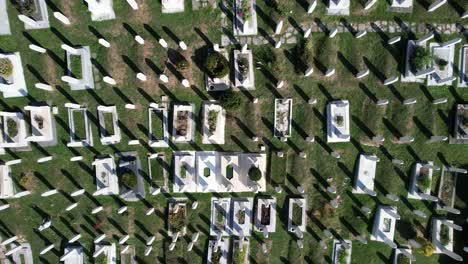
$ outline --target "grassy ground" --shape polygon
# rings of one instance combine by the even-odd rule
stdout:
[[[313,34],[303,47],[304,63],[317,69],[311,78],[304,78],[294,45],[285,45],[277,51],[265,46],[252,47],[256,60],[274,60],[265,69],[255,69],[256,91],[242,92],[244,100],[241,108],[227,116],[226,144],[222,146],[201,145],[201,101],[214,98],[204,90],[203,75],[198,66],[204,46],[220,41],[221,15],[219,9],[191,12],[191,4],[186,2],[186,13],[161,15],[159,1],[140,1],[140,10],[134,11],[123,1],[114,1],[117,20],[96,23],[92,22],[83,2],[50,0],[49,13],[58,9],[71,19],[73,25],[65,26],[51,17],[51,29],[23,31],[23,25],[16,19],[17,11],[8,6],[13,36],[0,37],[0,50],[6,52],[21,51],[29,94],[26,98],[0,99],[1,108],[6,111],[15,111],[32,102],[44,101],[60,107],[57,119],[58,146],[44,148],[34,145],[31,152],[7,152],[2,160],[23,159],[23,164],[13,167],[13,175],[19,189],[31,190],[31,196],[5,201],[13,207],[0,213],[0,234],[4,237],[15,235],[31,244],[36,262],[57,264],[67,240],[79,232],[89,261],[93,252],[92,239],[102,233],[107,235],[106,241],[115,242],[124,234],[131,234],[130,244],[135,244],[139,263],[204,263],[207,252],[210,212],[210,194],[176,195],[199,201],[198,210],[188,209],[188,228],[186,237],[181,238],[172,252],[167,250],[170,243],[167,233],[167,201],[172,195],[147,196],[142,202],[128,203],[129,211],[123,215],[116,214],[117,209],[126,203],[117,197],[90,196],[95,190],[94,168],[90,165],[96,155],[138,150],[144,173],[148,168],[146,157],[148,152],[165,152],[167,162],[171,163],[173,150],[259,151],[259,143],[267,145],[270,157],[268,194],[274,194],[278,200],[278,230],[265,240],[258,232],[251,237],[251,263],[330,263],[331,250],[322,250],[318,244],[324,237],[322,229],[331,227],[338,236],[351,239],[358,234],[368,236],[374,218],[358,212],[361,205],[374,209],[379,204],[396,205],[403,219],[397,223],[396,242],[403,245],[418,232],[428,235],[429,221],[415,218],[410,211],[418,209],[428,214],[443,214],[434,210],[433,204],[405,199],[412,166],[418,160],[432,160],[437,165],[468,166],[466,146],[427,142],[429,135],[448,135],[453,104],[468,101],[468,91],[450,86],[438,87],[399,83],[388,87],[381,85],[384,79],[400,73],[405,40],[394,46],[387,46],[383,37],[372,32],[358,41],[349,33],[338,34],[334,39],[328,39],[323,33]],[[146,108],[150,102],[158,102],[163,94],[174,102],[194,102],[197,110],[197,128],[195,144],[173,144],[167,149],[152,149],[145,143],[140,146],[127,146],[128,140],[137,139],[147,142],[148,117]],[[427,1],[416,0],[413,14],[386,13],[386,1],[381,1],[368,13],[361,13],[362,3],[353,3],[351,21],[364,21],[401,19],[409,21],[451,23],[459,18],[454,6],[467,4],[460,0],[451,1],[432,15],[422,11]],[[94,75],[97,90],[72,92],[60,79],[66,72],[65,52],[59,48],[62,43],[73,45],[89,45],[93,54]],[[67,110],[62,105],[67,102],[75,102],[89,107],[95,146],[86,148],[66,148],[69,137]],[[349,99],[350,109],[352,142],[326,145],[326,103],[336,99]],[[372,152],[380,157],[376,179],[377,198],[351,194],[358,153]],[[287,232],[287,198],[298,194],[296,188],[299,184],[305,187],[308,204],[307,233],[304,237],[304,249],[298,250],[295,236]],[[117,104],[122,132],[122,143],[110,146],[99,145],[96,106]],[[273,137],[273,99],[282,97],[293,97],[293,133],[287,144]],[[392,256],[392,250],[382,243],[370,242],[366,246],[354,240],[352,263],[388,263]],[[192,63],[189,69],[179,74],[168,61],[170,53],[178,50],[177,44],[180,38],[190,47],[183,55]],[[466,208],[468,179],[459,176],[455,206],[463,211],[460,216],[449,216],[461,224],[468,214]],[[303,1],[288,1],[287,7],[295,11],[293,18],[298,22],[309,21],[311,17],[304,13]],[[418,254],[418,263],[452,263],[449,258],[436,256],[426,258]],[[41,233],[34,230],[46,215],[52,219],[54,227]],[[339,21],[338,17],[324,17],[325,6],[321,1],[314,15],[326,22]],[[415,136],[415,142],[409,145],[394,144],[393,140],[401,135]],[[145,240],[152,235],[157,236],[151,254],[144,258]],[[259,26],[268,32],[274,30],[268,18],[259,11]],[[185,250],[194,231],[201,231],[201,237],[190,253]],[[37,54],[27,48],[31,42],[49,49],[48,55]],[[383,135],[387,141],[380,147],[368,146],[373,135]],[[36,82],[49,83],[57,89],[53,93],[33,88]],[[356,80],[353,75],[366,67],[371,70],[371,75],[361,80]],[[47,198],[39,197],[42,192],[54,188],[62,190],[60,194]],[[42,257],[37,253],[50,243],[55,243],[56,249]],[[54,161],[36,165],[35,159],[53,154]],[[462,254],[461,233],[456,232],[455,251]],[[106,74],[118,81],[115,88],[101,81]],[[193,87],[186,89],[180,84],[180,74],[191,81]],[[337,210],[332,209],[328,202],[339,195],[341,203]],[[100,46],[96,40],[102,36],[112,44],[109,49]],[[163,72],[171,78],[169,84],[161,84],[157,76]],[[447,96],[449,103],[435,106],[430,101]],[[87,190],[86,195],[75,197],[68,195],[81,187]],[[385,107],[374,106],[375,99],[387,99],[391,102]],[[410,106],[402,105],[402,100],[416,97],[418,104]],[[329,68],[337,69],[334,77],[324,78],[323,71]],[[161,36],[170,46],[169,53],[156,42]],[[394,202],[384,197],[389,192],[400,196],[400,202]],[[95,216],[88,213],[99,204],[106,209]],[[147,82],[140,82],[135,75],[139,70],[148,76]],[[146,40],[144,47],[132,40],[136,33]],[[64,208],[73,202],[79,202],[78,208],[64,213]],[[323,190],[329,185],[335,186],[338,192],[335,196]],[[287,82],[281,91],[274,88],[280,78]],[[258,1],[259,9],[268,14],[266,1]],[[69,162],[69,158],[78,155],[84,156],[83,162]],[[392,158],[404,159],[405,165],[398,166],[391,163]],[[440,172],[434,174],[433,191],[438,187]],[[272,188],[283,183],[284,193],[276,194]],[[126,103],[135,103],[137,110],[123,109]],[[342,155],[338,161],[329,154],[334,150]],[[154,215],[146,216],[145,212],[153,206],[156,210]],[[315,136],[316,143],[305,142],[306,136]],[[267,244],[268,254],[261,253],[262,242]],[[306,104],[311,97],[317,99],[317,105]],[[253,97],[259,98],[259,105],[250,103]],[[307,159],[299,158],[301,150],[307,153]],[[283,159],[276,156],[278,150],[285,152]],[[253,135],[259,137],[261,142],[252,142]],[[232,196],[250,196],[254,194],[232,194]],[[444,41],[456,36],[444,36]]]

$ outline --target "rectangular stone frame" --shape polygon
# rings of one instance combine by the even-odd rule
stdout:
[[[91,52],[89,46],[78,46],[74,47],[78,52],[81,59],[82,75],[80,80],[78,84],[74,84],[70,83],[69,85],[72,90],[77,90],[94,89],[95,87],[94,83],[93,70],[91,60]],[[72,54],[68,51],[66,51],[67,71],[67,75],[71,77],[71,62],[70,57],[72,56],[78,56],[78,55]]]
[[[168,121],[168,114],[167,105],[164,103],[155,108],[151,107],[148,108],[148,131],[149,145],[152,147],[168,147],[169,138]],[[163,128],[163,133],[162,138],[157,138],[153,135],[152,126],[153,119],[156,114],[155,112],[161,112],[163,118],[162,122]]]
[[[210,236],[218,236],[216,235],[220,234],[223,236],[227,236],[231,233],[230,228],[231,211],[230,210],[231,202],[231,198],[220,198],[212,197],[211,200],[211,207],[210,228]],[[217,214],[217,211],[220,205],[224,210],[224,215],[225,227],[223,231],[218,230],[215,226]]]
[[[42,146],[49,146],[57,144],[57,133],[56,129],[54,116],[53,116],[51,107],[47,105],[41,106],[33,106],[29,105],[24,108],[30,112],[30,120],[32,135],[27,138],[28,141],[36,142]],[[35,115],[40,115],[43,119],[43,127],[41,130],[35,119]]]
[[[99,124],[99,129],[101,144],[105,145],[116,144],[120,142],[121,138],[121,133],[119,125],[119,121],[117,109],[115,105],[113,106],[104,106],[100,105],[97,107]],[[105,120],[104,113],[108,113],[112,114],[112,121],[114,134],[109,136],[105,136]]]
[[[14,198],[16,192],[15,189],[15,185],[12,178],[11,174],[11,170],[10,166],[6,165],[0,165],[0,199],[5,199]]]
[[[454,235],[453,228],[449,227],[448,225],[449,231],[449,244],[446,246],[442,245],[440,241],[440,236],[439,231],[441,227],[443,219],[444,220],[446,220],[445,218],[437,217],[433,217],[431,223],[432,228],[431,229],[431,241],[434,246],[435,246],[435,250],[434,253],[437,254],[443,253],[443,250],[446,249],[450,251],[453,251],[453,246],[454,240],[453,242]],[[453,220],[447,220],[449,222],[453,223]]]
[[[230,239],[226,238],[222,238],[221,241],[221,242],[218,246],[218,250],[221,250],[222,254],[222,256],[220,260],[220,264],[227,264],[228,255],[229,251],[229,244]],[[213,249],[216,245],[216,240],[209,240],[208,245],[207,264],[212,264],[211,258],[213,250]]]
[[[174,169],[173,188],[173,192],[177,193],[184,192],[197,192],[196,172],[195,157],[195,151],[175,151],[173,160],[174,164]],[[182,166],[186,166],[186,177],[184,180],[181,176],[181,170]]]
[[[330,143],[345,142],[349,142],[351,138],[350,134],[349,101],[347,100],[339,100],[337,101],[333,101],[327,104],[327,142]],[[341,129],[335,126],[333,120],[338,110],[343,114],[344,127]]]
[[[430,165],[434,165],[432,161],[428,161],[427,163],[425,162],[417,162],[413,167],[409,187],[409,191],[407,197],[410,199],[422,200],[418,193],[417,178],[418,178],[420,173],[420,169],[426,164]],[[431,193],[433,170],[431,167],[429,170],[429,178],[431,182],[431,184],[429,188],[424,193],[430,195]]]
[[[66,144],[69,147],[80,147],[93,146],[93,140],[91,124],[89,122],[88,112],[87,108],[82,107],[78,108],[70,108],[72,107],[68,108],[68,113],[70,132],[70,142]],[[86,134],[86,139],[84,140],[77,141],[75,138],[75,126],[73,116],[73,112],[75,111],[80,111],[84,113],[84,122]]]
[[[9,22],[8,14],[7,9],[7,0],[0,0],[0,35],[9,35],[11,34],[11,30]]]
[[[26,122],[23,113],[19,112],[0,112],[0,119],[2,120],[3,128],[2,135],[0,138],[0,148],[14,148],[18,149],[25,148],[29,147],[29,143],[27,140],[27,131]],[[14,139],[9,137],[4,131],[8,131],[7,126],[7,119],[12,119],[16,122],[17,126],[17,130],[18,132]],[[8,142],[10,140],[13,142]]]
[[[244,24],[244,20],[243,22],[241,18],[240,19],[237,13],[237,8],[240,3],[243,0],[234,0],[234,5],[233,28],[234,36],[240,36],[257,35],[258,33],[257,22],[256,5],[256,1],[254,0],[248,0],[251,7],[250,11],[251,15],[250,19],[246,22],[247,26],[247,28]]]
[[[214,92],[219,91],[223,91],[227,90],[231,88],[231,85],[230,74],[228,74],[222,78],[213,78],[215,79],[210,78],[206,73],[205,75],[205,89],[208,91]],[[209,53],[218,52],[221,54],[229,61],[229,56],[228,51],[224,48],[220,47],[218,51],[211,50]]]
[[[396,207],[379,205],[376,211],[375,216],[374,223],[372,229],[372,233],[369,240],[384,242],[386,238],[387,239],[393,242],[396,223],[397,219],[389,214],[388,215],[388,211],[392,211],[397,214],[397,210]],[[383,223],[385,222],[383,222],[385,218],[390,218],[391,220],[390,231],[385,233],[381,231]]]
[[[361,154],[359,157],[359,161],[358,165],[356,169],[354,186],[352,192],[358,194],[367,194],[364,189],[366,188],[372,191],[374,190],[374,182],[376,173],[377,161],[376,162],[377,157],[372,154]]]
[[[304,233],[306,230],[306,212],[307,202],[306,198],[289,198],[288,203],[288,232],[294,232],[294,229],[297,228]],[[302,207],[301,205],[302,211],[302,222],[300,226],[296,226],[292,224],[293,212],[293,205],[298,203],[300,200],[302,203]]]
[[[28,24],[25,23],[24,26],[26,30],[37,29],[45,29],[50,27],[47,7],[46,0],[34,0],[35,5],[39,15],[40,15],[42,19],[40,20],[36,20],[37,25],[36,26],[32,26]]]
[[[460,49],[459,62],[459,68],[458,87],[464,88],[468,87],[468,44],[464,44]]]
[[[168,170],[168,166],[166,163],[166,161],[164,153],[158,153],[157,156],[148,155],[148,171],[149,177],[151,181],[150,192],[153,193],[158,187],[163,192],[169,192],[168,177],[169,173]],[[161,183],[155,182],[157,181],[153,179],[152,170],[152,164],[155,163],[159,163],[158,166],[162,166],[163,176],[163,182]]]
[[[238,89],[255,90],[255,87],[254,68],[252,50],[247,49],[246,53],[243,53],[239,50],[234,50],[234,55],[233,59],[234,67],[234,71],[235,87]],[[237,59],[241,56],[247,56],[249,68],[249,72],[247,78],[246,78],[248,81],[241,82],[240,79],[241,78]]]
[[[141,174],[141,163],[137,152],[135,151],[129,152],[120,152],[115,154],[119,159],[119,169],[125,167],[133,171],[133,172],[137,178],[137,186],[132,190],[127,190],[127,192],[123,192],[125,188],[120,188],[120,192],[119,196],[126,201],[139,201],[145,197],[145,189],[143,176]],[[127,157],[134,157],[135,160],[124,166],[120,166],[121,160]]]
[[[288,98],[282,99],[277,98],[276,100],[275,98],[274,110],[275,108],[274,115],[274,124],[273,133],[275,137],[287,137],[285,138],[291,137],[292,123],[292,107],[293,103],[292,98]],[[278,109],[278,105],[284,103],[288,104],[288,125],[287,134],[281,134],[277,128],[277,124],[276,120],[277,120]]]
[[[98,190],[101,195],[119,195],[119,180],[117,174],[117,170],[114,158],[110,155],[107,157],[94,160],[93,164],[95,164],[95,172],[97,192]],[[106,173],[108,183],[106,186],[103,182],[102,177],[102,173]],[[101,189],[107,189],[107,192],[102,192]]]
[[[225,143],[225,133],[226,111],[222,106],[217,103],[213,101],[205,102],[204,101],[202,113],[203,119],[203,137],[202,144],[218,144],[220,145]],[[215,133],[210,134],[208,123],[209,115],[210,110],[218,111],[218,114]]]
[[[277,215],[276,208],[277,202],[276,197],[261,197],[257,199],[257,203],[255,217],[255,230],[261,232],[262,232],[264,228],[267,232],[272,233],[276,231],[276,221]],[[269,202],[270,210],[269,214],[270,216],[270,221],[269,225],[265,225],[261,224],[261,214],[262,206],[266,204],[267,204],[267,200]]]
[[[190,143],[194,141],[195,139],[195,124],[196,126],[195,117],[195,105],[192,103],[188,104],[175,104],[173,107],[173,127],[172,132],[173,138],[173,142],[178,143]],[[187,134],[185,137],[176,135],[176,130],[177,112],[179,112],[180,111],[188,111],[187,130]]]

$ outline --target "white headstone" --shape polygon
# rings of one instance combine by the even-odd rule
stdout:
[[[94,243],[96,244],[100,242],[106,238],[106,234],[102,234],[100,235],[94,239]]]
[[[47,84],[41,83],[37,83],[36,82],[35,87],[42,90],[50,91],[54,91],[53,90],[52,86]]]
[[[161,46],[165,48],[169,47],[168,46],[167,42],[163,39],[162,38],[158,40],[160,41],[158,41]]]
[[[385,80],[384,80],[383,84],[387,86],[388,85],[390,85],[395,83],[399,80],[398,76],[394,76],[389,78],[388,78]]]
[[[70,25],[71,24],[69,19],[66,16],[59,12],[54,12],[53,14],[55,18],[59,20],[61,22],[66,25]]]
[[[51,189],[53,190],[49,190],[41,194],[42,197],[47,197],[58,193],[58,190],[56,189]]]
[[[136,109],[136,106],[133,104],[125,104],[125,108],[128,109]]]
[[[190,87],[190,83],[187,79],[183,79],[181,83],[182,83],[182,84],[185,88],[189,88]]]
[[[148,80],[147,79],[146,75],[140,72],[136,74],[136,76],[139,80],[144,81]]]
[[[78,55],[79,53],[80,52],[76,49],[66,44],[62,44],[61,47],[64,50],[69,52],[70,53],[74,55]]]
[[[73,237],[67,242],[72,243],[73,243],[79,240],[82,236],[81,234],[78,234]]]
[[[70,76],[63,76],[62,75],[61,80],[70,84],[79,84],[80,81],[77,79]]]
[[[306,38],[308,38],[312,32],[312,28],[308,28],[304,33],[303,37]]]
[[[366,70],[363,70],[357,73],[355,77],[358,79],[362,78],[368,75],[369,75],[370,71],[369,69],[364,69]]]
[[[127,2],[131,7],[133,10],[138,10],[138,5],[136,1],[134,0],[127,0]]]
[[[364,29],[356,33],[355,37],[358,39],[359,39],[365,36],[366,34],[367,36],[367,31]]]
[[[4,205],[0,205],[0,211],[2,211],[10,207],[10,205],[8,204],[2,204]]]
[[[146,211],[146,214],[147,216],[153,214],[155,212],[155,208],[150,208],[150,209]]]
[[[139,35],[136,35],[134,39],[135,39],[136,42],[141,45],[144,45],[145,43],[144,39]]]
[[[112,78],[109,76],[104,76],[103,79],[104,82],[111,85],[116,85],[116,81]]]
[[[330,77],[334,75],[336,71],[334,67],[333,69],[329,69],[325,72],[325,76],[328,77]]]
[[[364,10],[368,10],[374,6],[375,4],[376,2],[377,4],[377,0],[368,0],[365,4],[364,6]]]
[[[128,207],[127,206],[123,206],[119,208],[117,212],[118,214],[122,214],[128,210]]]
[[[188,47],[187,46],[185,42],[184,41],[180,41],[179,43],[179,47],[183,50],[187,50]]]
[[[99,44],[107,48],[111,47],[110,46],[110,43],[106,40],[103,38],[99,38],[98,41]]]
[[[312,0],[307,9],[307,13],[310,14],[314,11],[317,5],[317,0]]]
[[[281,34],[281,33],[283,26],[284,23],[283,20],[280,20],[277,24],[275,30],[275,35],[277,35]]]
[[[159,77],[159,78],[162,82],[167,83],[169,82],[168,76],[164,74],[161,74]]]
[[[153,248],[151,246],[147,246],[149,247],[146,247],[144,254],[146,256],[147,256],[152,252]]]
[[[72,198],[73,197],[81,195],[85,193],[85,189],[80,189],[76,191],[72,193],[71,194]]]
[[[30,44],[29,46],[29,50],[30,49],[37,52],[42,53],[46,53],[47,50],[44,48],[34,44]]]
[[[147,238],[149,239],[146,240],[146,244],[147,246],[152,245],[156,238],[155,236],[151,236]]]

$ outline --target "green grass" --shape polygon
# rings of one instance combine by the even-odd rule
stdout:
[[[113,121],[113,117],[112,113],[105,113],[103,114],[104,124],[104,131],[105,136],[111,136],[115,134]]]
[[[74,55],[70,54],[70,70],[73,76],[77,79],[82,79],[82,64],[81,55]]]
[[[162,139],[164,135],[164,131],[163,124],[164,124],[163,119],[163,112],[159,111],[157,111],[151,110],[153,111],[152,118],[152,134],[153,138],[158,139]]]
[[[86,138],[86,133],[85,118],[86,112],[80,111],[73,111],[72,113],[73,117],[74,127],[75,140],[79,141],[80,140],[85,140]]]

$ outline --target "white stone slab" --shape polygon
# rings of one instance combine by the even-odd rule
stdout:
[[[28,93],[24,73],[20,53],[17,52],[13,53],[0,53],[0,58],[6,58],[10,60],[13,66],[13,70],[11,76],[7,77],[0,77],[0,92],[4,92],[3,93],[4,98],[25,97]]]
[[[203,103],[202,113],[203,119],[203,137],[202,144],[224,144],[225,140],[225,133],[226,111],[222,107],[222,106],[214,102],[208,102]],[[216,113],[216,117],[215,128],[212,130],[209,125],[210,123],[210,113]]]
[[[11,33],[11,32],[8,15],[7,10],[7,5],[6,7],[7,0],[0,0],[0,35],[10,35]]]
[[[439,43],[430,43],[429,46],[434,57],[434,60],[432,66],[436,68],[435,72],[427,77],[427,86],[435,86],[450,85],[453,80],[449,80],[448,78],[453,76],[454,59],[455,51],[455,46],[453,45],[441,47]],[[441,59],[446,60],[448,64],[444,68],[436,64],[436,59]],[[440,80],[446,80],[441,82]]]
[[[376,211],[374,222],[372,229],[372,233],[369,240],[384,242],[388,243],[393,242],[395,229],[397,218],[394,217],[397,212],[396,207],[379,205]]]
[[[355,180],[354,187],[352,192],[359,194],[369,194],[369,191],[374,191],[374,181],[376,173],[377,162],[378,158],[372,154],[361,154],[359,158],[359,162],[357,168],[356,167]]]
[[[94,21],[99,21],[110,20],[115,18],[115,13],[113,9],[113,0],[84,0],[86,1],[88,5],[88,9],[91,13],[91,19]]]
[[[181,104],[177,104],[173,106],[173,129],[172,133],[173,137],[173,141],[176,143],[189,143],[194,141],[195,131],[195,117],[194,113],[195,109],[195,105],[192,103],[186,105]],[[179,112],[186,112],[187,119],[185,120],[186,126],[185,134],[177,134],[177,124],[179,116],[178,115]]]
[[[162,3],[162,13],[175,13],[184,12],[184,0],[162,0],[161,5]]]
[[[349,103],[347,100],[341,100],[337,101],[330,102],[327,106],[327,142],[331,143],[340,142],[349,142],[351,138],[350,135],[349,105]],[[338,116],[342,117],[342,122],[338,122]]]

